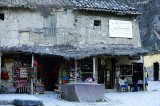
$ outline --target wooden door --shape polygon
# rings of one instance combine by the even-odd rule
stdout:
[[[159,65],[157,61],[155,64],[154,62],[154,81],[158,81],[159,79]]]

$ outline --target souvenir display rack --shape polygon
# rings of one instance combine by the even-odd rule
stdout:
[[[74,83],[75,79],[75,68],[71,68],[69,72],[69,77],[71,79],[69,79],[71,83],[73,81]],[[77,80],[81,80],[81,69],[79,68],[77,68]]]
[[[13,77],[16,81],[16,79],[20,79],[20,71],[19,67],[14,67],[13,70]]]
[[[62,78],[63,81],[63,85],[64,84],[69,82],[69,71],[64,69],[62,71],[63,78],[62,76],[63,80]]]
[[[30,72],[31,68],[29,67],[13,67],[13,76],[14,80],[21,79],[30,79]]]
[[[20,67],[20,78],[27,78],[27,68],[25,67]]]
[[[93,78],[93,64],[92,60],[93,62],[92,58],[88,58],[81,61],[81,78],[83,82],[85,79],[92,77],[90,78]]]

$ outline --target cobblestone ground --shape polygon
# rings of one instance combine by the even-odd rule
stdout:
[[[105,100],[107,101],[95,102],[71,102],[63,100],[60,100],[56,99],[56,94],[53,92],[46,92],[46,94],[42,95],[38,94],[35,96],[41,99],[43,99],[44,103],[45,106],[107,106],[105,105],[110,106],[160,106],[160,81],[149,81],[148,91],[144,92],[143,91],[137,92],[121,92],[105,93]]]

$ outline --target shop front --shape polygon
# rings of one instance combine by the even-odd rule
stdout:
[[[139,89],[142,89],[143,87],[143,69],[143,61],[142,56],[135,56],[131,57],[127,56],[102,56],[98,58],[98,83],[100,84],[104,84],[106,89],[113,89],[117,91],[118,91],[119,87],[119,81],[123,76],[126,80],[126,82],[124,83],[128,84],[129,88],[128,92],[129,91],[133,91],[134,86],[133,85],[133,72],[135,69],[138,73],[139,74],[138,79],[138,85]]]
[[[78,60],[72,59],[65,59],[59,56],[47,55],[43,55],[33,54],[35,55],[28,53],[17,52],[13,53],[3,53],[1,61],[1,87],[14,88],[15,88],[17,94],[18,93],[32,93],[30,92],[37,93],[44,93],[44,91],[53,91],[57,88],[56,84],[75,83],[93,83],[93,66],[94,67],[93,63],[93,59],[92,57]],[[91,78],[92,80],[85,80],[88,79]]]
[[[96,57],[91,57],[78,60],[71,59],[66,61],[64,65],[60,72],[61,74],[62,75],[58,76],[62,78],[58,81],[62,82],[62,84],[69,83],[94,83],[103,84],[105,85],[105,89],[112,89],[118,91],[119,85],[119,80],[123,75],[126,79],[126,82],[130,88],[130,89],[128,90],[133,91],[133,72],[134,70],[138,71],[139,75],[138,80],[138,86],[141,91],[143,87],[144,82],[143,84],[143,60],[142,56],[135,56],[131,57],[127,56],[98,56]],[[87,81],[90,79],[92,81]]]
[[[32,58],[31,54],[23,54],[16,52],[18,53],[11,54],[13,53],[6,53],[2,55],[1,66],[2,67],[1,70],[1,87],[15,87],[16,91],[17,92],[22,93],[26,93],[31,91],[28,91],[28,87],[30,86],[29,82],[30,84],[31,76],[35,77],[33,79],[34,83],[33,81],[34,84],[37,78],[37,74],[38,70],[37,68],[37,64],[34,65],[34,67],[31,67],[31,64]]]
[[[59,83],[58,82],[59,68],[61,63],[63,59],[62,58],[57,56],[53,56],[45,55],[43,56],[36,54],[35,55],[27,53],[18,52],[16,53],[4,53],[2,56],[1,62],[2,66],[1,71],[1,87],[11,88],[15,88],[17,94],[18,93],[32,93],[30,92],[37,93],[44,93],[45,90],[50,91],[54,91],[55,87],[56,89],[55,84]]]
[[[62,78],[58,81],[62,82],[62,84],[69,83],[84,83],[88,80],[85,79],[90,78],[94,79],[93,78],[93,61],[92,57],[88,58],[87,58],[79,60],[69,59],[71,60],[66,60],[66,61],[61,68],[60,73],[63,73],[58,77]]]
[[[132,79],[133,75],[133,71],[136,70],[139,72],[138,84],[140,89],[142,88],[144,83],[143,70],[143,58],[140,56],[136,57],[122,56],[107,56],[107,55],[90,57],[79,59],[66,59],[61,56],[49,55],[30,54],[28,53],[17,52],[15,53],[3,53],[1,61],[1,87],[13,87],[15,88],[17,93],[44,93],[45,89],[47,91],[53,91],[57,88],[56,84],[61,85],[61,84],[70,83],[94,83],[103,84],[105,85],[105,89],[113,89],[117,91],[118,91],[119,83],[118,84],[119,80],[123,75],[125,77],[127,81],[126,82],[131,89],[129,90],[133,90],[133,84]]]

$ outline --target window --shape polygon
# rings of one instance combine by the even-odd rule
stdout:
[[[101,26],[101,20],[94,20],[94,26]]]
[[[0,13],[0,20],[4,20],[4,14],[2,13]]]
[[[56,35],[56,16],[54,15],[55,16],[50,16],[46,18],[44,18],[44,35],[47,36],[52,36]]]

